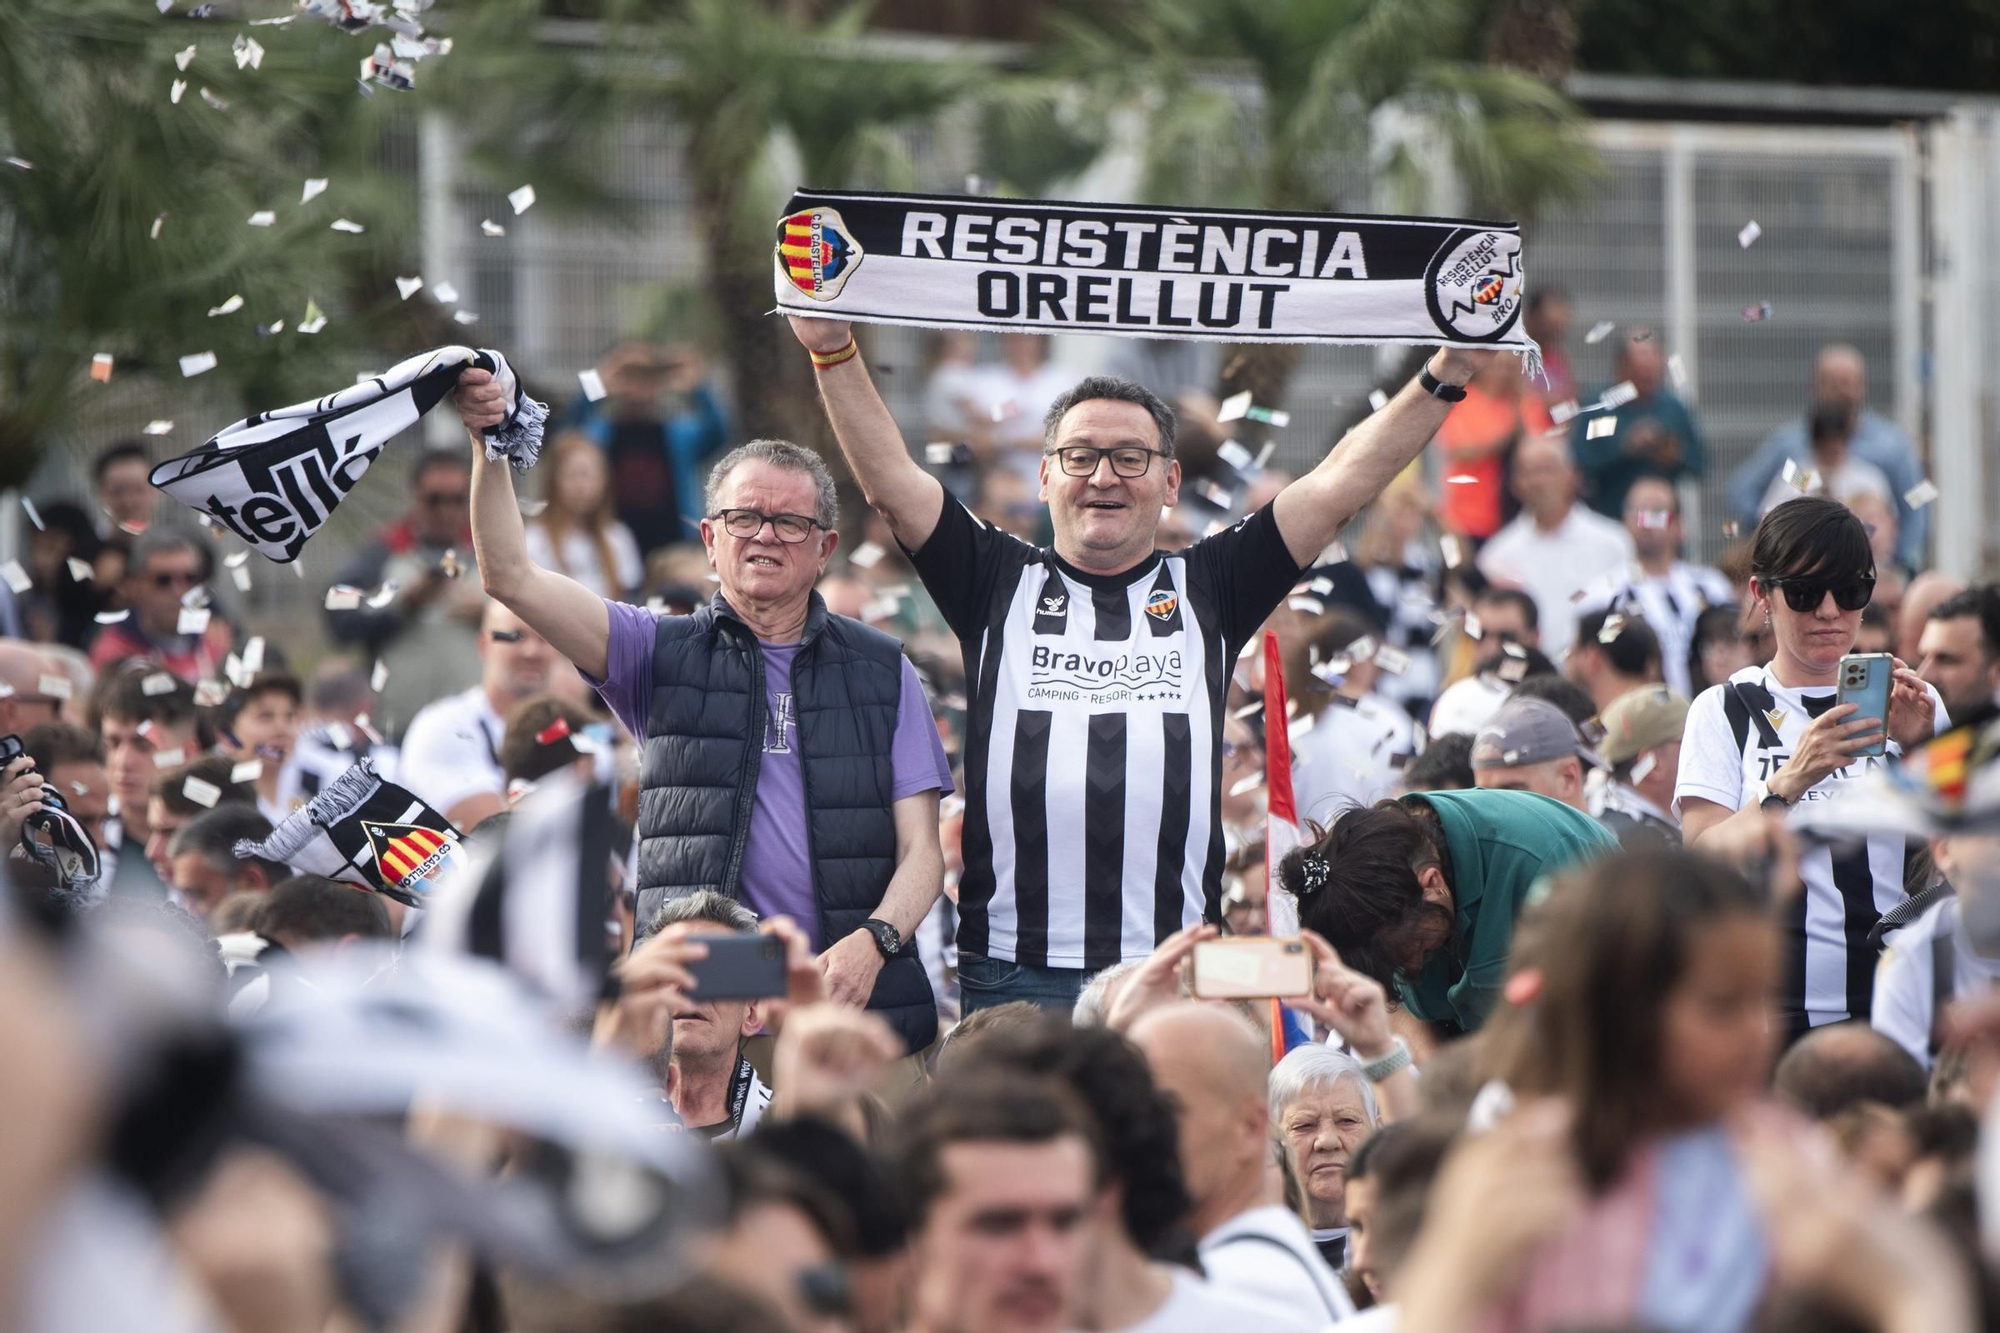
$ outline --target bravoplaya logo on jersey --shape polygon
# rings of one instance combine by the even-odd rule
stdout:
[[[1126,650],[1101,654],[1067,651],[1061,646],[1035,644],[1029,657],[1030,674],[1027,695],[1029,699],[1084,701],[1095,704],[1139,700],[1179,701],[1183,696],[1182,654],[1178,649],[1151,652]]]

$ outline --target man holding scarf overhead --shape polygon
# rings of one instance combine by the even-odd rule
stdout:
[[[1324,461],[1259,512],[1175,555],[1155,552],[1155,534],[1181,483],[1172,409],[1139,384],[1092,376],[1058,399],[1045,420],[1040,496],[1053,514],[1055,546],[1042,550],[979,522],[914,460],[868,374],[846,321],[793,316],[793,328],[812,358],[837,439],[870,504],[886,517],[964,648],[969,707],[959,956],[965,1010],[1020,999],[1067,1010],[1091,973],[1143,955],[1177,929],[1218,915],[1224,850],[1220,811],[1226,688],[1238,653],[1348,520],[1417,456],[1493,351],[1446,346],[1383,408],[1359,424]]]

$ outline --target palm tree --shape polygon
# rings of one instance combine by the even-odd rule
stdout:
[[[1145,117],[1143,190],[1150,201],[1334,211],[1367,207],[1371,186],[1397,212],[1431,207],[1425,149],[1442,145],[1470,213],[1521,216],[1583,187],[1595,171],[1577,110],[1550,86],[1519,71],[1475,64],[1477,0],[1150,0],[1141,6],[1088,5],[1054,18],[1053,64]],[[1260,403],[1277,404],[1301,353],[1292,345],[1259,345],[1234,349],[1225,364],[1221,393],[1249,389]],[[1372,140],[1377,114],[1394,110],[1424,130],[1384,150]]]
[[[171,397],[181,394],[180,356],[213,351],[217,368],[193,387],[262,408],[325,392],[358,363],[383,364],[398,351],[455,339],[448,313],[426,300],[402,301],[392,279],[410,271],[418,213],[412,174],[415,109],[460,104],[490,114],[490,88],[507,89],[507,121],[520,126],[596,85],[573,76],[569,57],[522,41],[540,7],[532,0],[486,0],[455,13],[454,52],[419,64],[415,92],[360,94],[356,67],[385,31],[352,37],[308,17],[270,28],[200,19],[122,0],[11,0],[0,30],[0,153],[32,167],[0,166],[0,490],[23,482],[51,442],[88,425],[106,393],[87,378],[94,353],[113,355],[116,390]],[[594,186],[566,174],[564,144],[497,137],[482,160],[515,183],[531,170],[556,199],[588,202]],[[240,34],[264,46],[261,67],[239,68],[231,47]],[[330,317],[321,333],[298,333],[309,298]],[[301,203],[307,177],[330,182],[318,199]],[[210,318],[233,294],[244,297],[240,312]],[[360,234],[330,230],[337,217],[361,223]],[[174,52],[196,48],[185,70],[177,69]],[[250,227],[248,218],[269,210],[273,225]],[[169,99],[176,79],[187,83],[178,104]]]

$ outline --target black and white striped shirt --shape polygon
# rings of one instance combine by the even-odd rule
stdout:
[[[1601,608],[1641,617],[1654,632],[1660,644],[1663,678],[1671,690],[1686,698],[1690,693],[1689,655],[1698,616],[1709,607],[1733,602],[1736,592],[1726,576],[1712,567],[1677,560],[1662,577],[1649,575],[1634,561],[1604,582],[1591,588],[1578,605],[1579,617]]]
[[[1802,1016],[1813,1026],[1869,1017],[1878,952],[1868,937],[1880,916],[1905,898],[1905,841],[1881,834],[1847,846],[1807,845],[1799,864],[1804,890],[1786,909],[1787,959],[1780,1005],[1789,1020]],[[1766,665],[1747,667],[1693,701],[1685,726],[1675,796],[1675,813],[1684,817],[1683,802],[1692,796],[1737,811],[1749,801],[1754,783],[1765,782],[1786,763],[1811,721],[1835,705],[1833,688],[1792,689],[1779,684]],[[1863,757],[1829,775],[1804,794],[1804,801],[1829,800],[1842,784],[1888,761],[1881,757]],[[1945,709],[1932,691],[1937,729],[1948,726]],[[1900,757],[1900,746],[1890,740],[1887,754]]]
[[[1177,554],[1152,556],[1119,576],[1095,576],[974,518],[956,500],[946,499],[936,530],[912,561],[963,648],[968,700],[959,951],[1040,966],[1095,970],[1148,953],[1172,931],[1219,912],[1224,845],[1219,791],[1225,694],[1237,654],[1300,576],[1269,507]]]

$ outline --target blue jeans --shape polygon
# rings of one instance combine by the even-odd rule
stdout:
[[[961,1015],[1016,1001],[1025,1001],[1052,1012],[1069,1013],[1093,973],[1081,968],[1051,968],[992,958],[983,955],[961,953],[957,962],[961,999]]]

